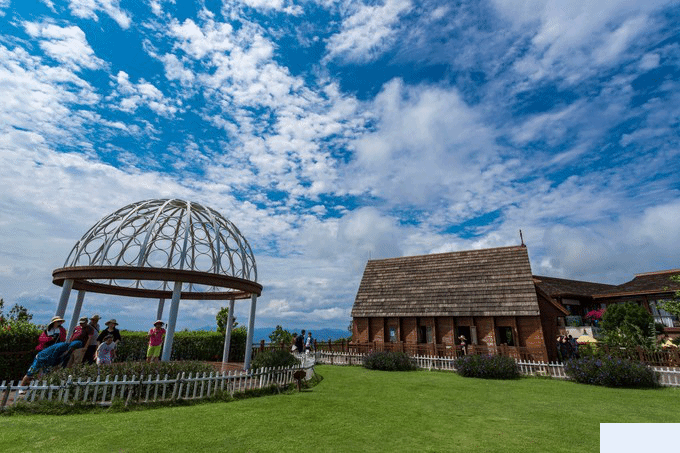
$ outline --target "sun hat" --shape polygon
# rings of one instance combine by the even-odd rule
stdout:
[[[79,323],[86,323],[88,322],[88,318],[86,317],[82,317],[79,319]]]
[[[90,316],[90,320],[94,320],[97,321],[101,319],[100,315],[96,314],[91,317]]]
[[[59,316],[54,316],[50,321],[48,324],[48,329],[53,324],[57,322],[65,322],[65,320]]]
[[[105,323],[105,325],[114,324],[114,325],[118,325],[117,321],[115,319],[111,319]]]
[[[158,320],[154,322],[154,326],[158,324],[164,324],[164,321],[160,320]]]

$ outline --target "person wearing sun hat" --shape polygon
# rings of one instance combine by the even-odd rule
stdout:
[[[88,343],[86,346],[86,350],[85,354],[83,358],[83,363],[93,364],[95,360],[95,353],[97,349],[98,345],[97,339],[100,332],[100,327],[98,321],[102,318],[97,314],[90,317],[89,326],[93,328],[94,333],[90,338]]]
[[[147,352],[146,362],[158,362],[160,357],[161,350],[164,337],[165,337],[166,331],[163,327],[164,323],[162,320],[157,320],[154,324],[153,328],[149,330],[148,335],[149,340]]]
[[[120,342],[122,338],[120,332],[117,328],[118,323],[117,323],[116,319],[110,319],[104,324],[108,327],[102,330],[97,339],[98,343],[102,343],[108,335],[112,335],[113,339],[113,342],[116,346]]]
[[[83,342],[83,346],[77,349],[71,353],[67,366],[69,368],[75,365],[80,365],[83,361],[84,356],[87,349],[87,345],[95,333],[94,328],[88,323],[89,321],[88,317],[81,317],[79,320],[79,325],[75,327],[73,334],[70,340],[71,342],[82,336],[86,336],[86,340]]]
[[[65,321],[64,319],[59,316],[54,316],[50,321],[45,330],[41,334],[38,340],[39,344],[35,347],[36,351],[41,351],[48,347],[60,342],[64,342],[66,339],[66,331],[62,325]]]

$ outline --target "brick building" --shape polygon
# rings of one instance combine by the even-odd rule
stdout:
[[[459,336],[464,335],[472,349],[512,355],[537,360],[553,360],[557,357],[552,351],[559,324],[558,319],[569,313],[562,305],[536,287],[532,274],[527,249],[523,246],[497,248],[368,261],[361,282],[352,311],[353,323],[353,341],[355,345],[367,345],[373,348],[405,351],[411,353],[456,354]]]
[[[396,350],[416,354],[453,355],[459,353],[460,335],[465,336],[472,349],[482,352],[506,354],[534,360],[557,360],[555,337],[567,333],[581,334],[588,321],[584,316],[590,311],[616,303],[633,302],[642,305],[654,316],[655,321],[666,325],[666,335],[680,336],[680,324],[677,318],[662,310],[659,302],[672,298],[680,288],[680,282],[672,281],[670,276],[680,276],[679,269],[638,274],[631,282],[614,285],[533,275],[525,245],[368,261],[361,282],[352,311],[353,323],[353,343],[356,348]]]

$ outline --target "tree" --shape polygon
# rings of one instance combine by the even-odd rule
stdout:
[[[5,319],[11,322],[29,322],[33,317],[33,315],[29,313],[27,308],[18,304],[14,305],[7,315],[7,319],[3,314],[4,300],[0,298],[0,318],[4,323]]]
[[[269,338],[272,343],[279,344],[282,342],[288,344],[292,342],[292,333],[287,330],[283,329],[281,325],[277,325],[275,329],[269,336]]]
[[[222,332],[222,333],[226,332],[226,328],[228,320],[229,311],[228,307],[222,307],[219,311],[216,316],[217,326],[217,331]],[[233,317],[233,323],[232,328],[235,328],[239,325],[236,321],[236,317]]]
[[[661,308],[670,313],[680,318],[680,290],[675,292],[673,300],[664,301],[660,304]],[[670,280],[680,283],[680,275],[670,276]]]
[[[653,318],[644,307],[631,302],[627,302],[623,304],[616,304],[608,306],[602,318],[602,326],[605,331],[605,340],[607,344],[620,347],[651,346],[654,342],[655,334],[655,330]]]

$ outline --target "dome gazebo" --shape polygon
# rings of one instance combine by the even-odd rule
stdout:
[[[63,267],[53,271],[53,283],[63,287],[56,315],[64,316],[72,288],[79,291],[69,331],[73,330],[79,317],[85,293],[90,292],[145,298],[159,299],[156,319],[162,318],[165,299],[171,299],[167,331],[161,359],[167,362],[170,358],[180,299],[229,300],[229,319],[227,323],[223,361],[228,360],[235,299],[251,299],[246,345],[252,345],[256,301],[263,288],[257,281],[257,267],[251,247],[236,226],[216,211],[197,203],[174,199],[155,199],[130,204],[105,217],[94,225],[75,245],[68,256]],[[250,366],[252,347],[246,347],[245,368]]]

